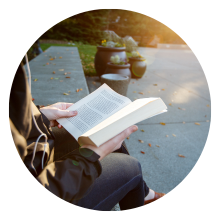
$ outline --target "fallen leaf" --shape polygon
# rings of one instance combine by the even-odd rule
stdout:
[[[140,92],[138,93],[143,95],[145,93],[142,92]]]
[[[67,93],[63,93],[63,95],[70,95]]]
[[[175,134],[171,134],[175,137],[177,136]]]
[[[38,81],[38,79],[34,79],[34,81]]]
[[[182,123],[185,124],[184,120]]]
[[[135,82],[132,82],[133,85]]]
[[[68,76],[67,76],[66,78],[72,78]]]
[[[165,91],[165,89],[160,89],[163,91]]]
[[[71,93],[71,91],[68,91],[68,93]]]
[[[172,103],[169,103],[169,106],[172,106]]]
[[[206,122],[209,122],[209,120],[206,120]]]
[[[58,80],[60,78],[55,78],[53,79]]]
[[[130,137],[127,137],[128,141]]]
[[[49,78],[52,80],[53,78],[54,77]]]
[[[200,123],[195,122],[196,125],[200,125]]]
[[[36,99],[32,98],[32,102],[33,101]]]
[[[182,110],[179,106],[178,109]]]
[[[207,104],[206,106],[209,107],[211,106]]]
[[[185,156],[180,154],[177,155],[180,157],[185,158]]]
[[[159,147],[161,146],[157,145],[155,146]]]
[[[51,61],[55,59],[53,58],[48,59],[51,60]]]
[[[166,137],[169,137],[169,135],[166,135]]]
[[[139,151],[143,154],[145,154],[145,152],[141,151]]]
[[[63,80],[60,80],[60,82],[63,82]]]
[[[166,124],[167,123],[160,122],[161,125],[165,126]]]
[[[137,140],[141,143],[143,143],[145,142],[141,140]]]
[[[64,75],[67,75],[67,72],[65,72]]]
[[[152,84],[155,86],[157,86],[157,84]]]
[[[207,117],[207,115],[203,116],[206,117]]]
[[[80,92],[81,91],[84,89],[80,88]]]
[[[59,69],[59,71],[64,71],[64,69]]]
[[[136,93],[136,91],[133,91],[133,93]]]
[[[49,65],[49,63],[46,63],[46,65]]]
[[[151,147],[151,144],[149,143],[148,142],[148,146]]]
[[[62,59],[62,56],[60,56],[59,59]]]
[[[144,132],[143,128],[141,131]]]
[[[79,92],[79,89],[77,89],[76,92]]]
[[[55,71],[53,71],[53,74],[55,74]]]

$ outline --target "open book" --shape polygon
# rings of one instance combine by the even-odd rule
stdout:
[[[160,98],[146,98],[138,99],[133,102],[128,98],[121,95],[117,93],[104,83],[103,85],[96,90],[67,109],[72,111],[76,110],[78,112],[77,116],[68,118],[62,118],[57,120],[78,142],[80,146],[85,145],[93,145],[98,147],[118,134],[130,126],[135,124],[141,121],[151,117],[167,111],[167,107],[164,103]]]

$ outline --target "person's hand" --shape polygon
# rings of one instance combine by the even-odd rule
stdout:
[[[100,156],[99,160],[101,160],[110,153],[120,148],[123,141],[126,138],[134,132],[138,130],[138,127],[135,125],[132,126],[126,129],[122,132],[116,136],[111,139],[100,146],[98,147],[90,145],[84,145],[80,148],[87,148],[92,150]]]
[[[72,104],[73,106],[73,103],[67,103],[59,102],[52,105],[41,108],[40,109],[41,112],[47,117],[50,122],[50,126],[53,127],[58,126],[58,128],[62,128],[62,127],[56,120],[60,118],[72,117],[77,115],[77,111],[70,111],[65,109],[69,108]]]

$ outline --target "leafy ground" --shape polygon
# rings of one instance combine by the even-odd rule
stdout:
[[[75,43],[75,45],[61,44],[43,43],[41,43],[40,46],[43,51],[47,49],[51,46],[62,46],[73,47],[77,47],[79,52],[83,68],[85,76],[96,76],[97,74],[94,65],[94,61],[95,55],[97,51],[97,50],[95,45],[91,45],[79,43]],[[131,55],[129,54],[131,53],[127,53],[127,56]]]

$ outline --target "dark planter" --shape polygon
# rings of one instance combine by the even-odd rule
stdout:
[[[108,47],[98,46],[97,48],[97,52],[95,56],[95,68],[97,73],[99,77],[104,74],[107,67],[107,63],[110,62],[111,55],[112,56],[118,55],[123,60],[127,59],[126,52],[125,53],[126,48],[124,47],[112,47],[114,48]]]
[[[109,62],[108,64],[107,62],[107,67],[105,71],[105,74],[109,73],[114,74],[118,74],[122,76],[128,76],[129,78],[129,82],[131,77],[130,65],[129,63],[124,65],[118,65],[112,64]]]
[[[134,78],[141,78],[144,74],[147,68],[147,65],[144,58],[138,58],[130,57],[129,60],[131,73],[131,77]]]

